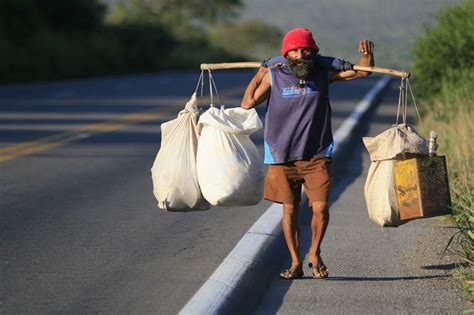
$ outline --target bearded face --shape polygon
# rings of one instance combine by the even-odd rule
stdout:
[[[312,59],[288,59],[288,66],[289,68],[296,77],[301,80],[310,80],[313,71],[314,65],[314,63]]]

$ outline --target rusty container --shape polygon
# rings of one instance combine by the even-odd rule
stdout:
[[[394,164],[394,170],[397,198],[401,220],[405,220],[451,214],[451,203],[445,156],[427,156],[395,161]]]

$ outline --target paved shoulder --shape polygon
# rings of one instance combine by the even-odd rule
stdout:
[[[443,251],[451,232],[444,228],[437,218],[412,221],[400,227],[382,229],[368,219],[363,190],[370,161],[359,137],[366,135],[375,135],[389,127],[396,113],[397,82],[394,82],[377,110],[366,120],[371,122],[362,127],[354,137],[352,147],[334,162],[335,182],[332,192],[331,218],[325,239],[322,246],[322,256],[330,271],[330,278],[325,280],[316,280],[311,278],[309,269],[305,266],[305,279],[290,282],[278,279],[277,275],[256,314],[323,314],[346,313],[364,314],[385,313],[458,313],[468,308],[464,300],[458,284],[451,276],[454,268],[453,259]],[[310,240],[309,209],[302,209],[302,252],[307,252]]]

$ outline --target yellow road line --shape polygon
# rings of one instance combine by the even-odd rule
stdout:
[[[36,140],[9,146],[4,147],[0,148],[0,156],[4,154],[9,152],[22,150],[31,146],[33,146],[37,144],[35,143],[51,142],[58,141],[63,137],[64,137],[65,133],[61,134],[59,134],[46,137]]]
[[[0,155],[0,162],[7,161],[19,157],[33,154],[35,153],[44,151],[58,147],[63,145],[81,139],[77,136],[73,137],[65,138],[59,141],[49,142],[44,142],[38,141],[30,146],[23,149],[14,153]]]
[[[82,139],[85,133],[89,135],[116,131],[137,123],[156,120],[164,116],[155,109],[155,110],[145,112],[128,114],[108,122],[86,125],[71,131],[46,137],[40,139],[6,147],[0,148],[0,162],[10,160],[15,158],[48,150]]]
[[[159,114],[157,109],[154,110],[128,114],[106,122],[86,125],[70,131],[27,142],[0,148],[0,162],[6,161],[20,157],[52,149],[73,142],[83,139],[84,133],[89,135],[116,131],[137,123],[155,120],[163,116]],[[239,86],[228,90],[220,94],[224,97],[228,97],[235,94],[243,93],[245,86]],[[169,100],[160,100],[160,102],[167,101],[174,105],[180,103],[185,104],[186,100],[173,98]],[[203,105],[210,100],[203,98]]]

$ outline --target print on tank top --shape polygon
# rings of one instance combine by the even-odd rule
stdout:
[[[318,93],[318,92],[315,88],[315,87],[314,83],[310,82],[306,82],[305,86],[304,87],[296,86],[287,87],[283,88],[282,93],[282,97],[285,98],[295,97],[299,97],[303,95],[312,95]]]

